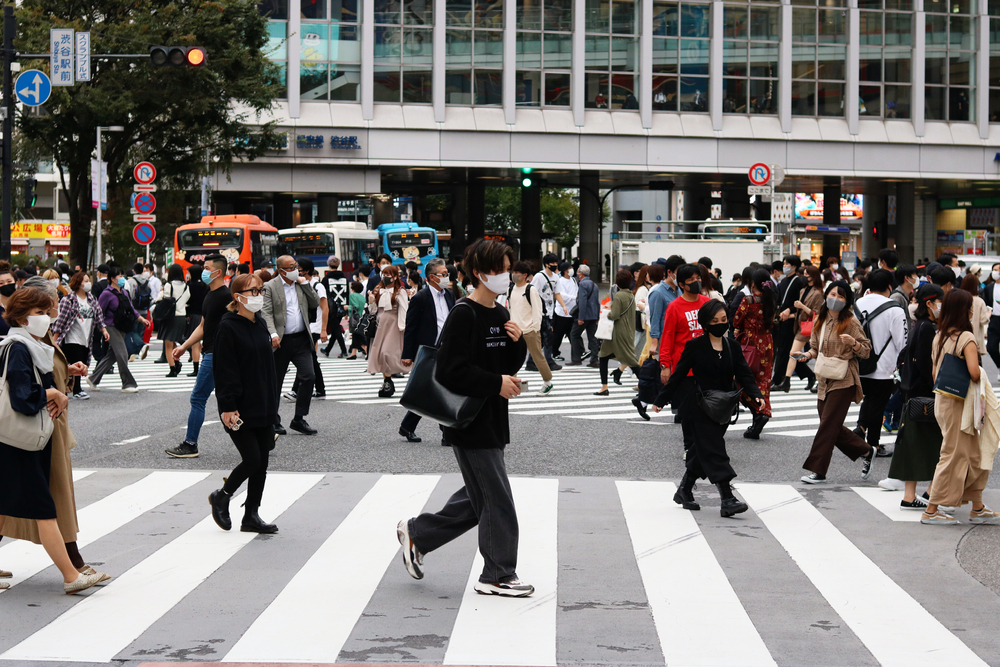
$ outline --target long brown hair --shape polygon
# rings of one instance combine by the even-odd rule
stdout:
[[[400,289],[404,287],[400,278],[401,273],[399,267],[394,264],[382,269],[382,273],[389,274],[392,278],[393,294],[392,298],[394,302],[397,297]],[[384,286],[381,280],[373,290],[375,301],[377,306]]]
[[[818,268],[814,266],[804,266],[804,272],[807,277],[813,281],[812,287],[807,287],[807,291],[814,288],[822,291],[824,282],[822,274]],[[802,295],[804,298],[805,294]]]
[[[972,274],[970,273],[965,276],[962,281],[959,289],[967,292],[974,297],[979,297],[979,279],[977,274]]]
[[[973,307],[972,295],[961,289],[951,289],[945,297],[941,309],[941,314],[937,322],[938,330],[940,334],[938,349],[938,354],[940,354],[946,340],[957,334],[960,336],[962,332],[972,332],[970,313]]]
[[[644,286],[648,278],[648,265],[643,265],[640,269],[635,280],[635,285],[632,291],[634,296],[640,287]]]
[[[824,301],[819,312],[819,321],[823,322],[831,312],[826,303],[825,299],[830,293],[836,289],[840,295],[845,296],[845,307],[838,313],[836,313],[837,327],[837,335],[842,334],[846,328],[850,320],[854,315],[853,311],[854,297],[853,292],[845,281],[838,280],[831,283],[824,292]]]

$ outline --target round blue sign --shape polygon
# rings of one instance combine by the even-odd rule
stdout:
[[[43,71],[33,69],[22,72],[18,77],[15,83],[15,93],[19,101],[28,106],[38,106],[45,103],[50,97],[52,88],[50,79]]]

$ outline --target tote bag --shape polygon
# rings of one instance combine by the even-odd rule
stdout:
[[[971,378],[966,361],[954,353],[957,352],[958,340],[956,340],[952,353],[945,353],[935,381],[933,392],[948,397],[961,400],[965,399],[971,382]]]
[[[3,374],[0,378],[0,442],[19,449],[31,452],[43,451],[50,439],[54,429],[54,423],[45,407],[40,410],[33,416],[28,416],[13,409],[10,400],[10,389],[7,379],[7,371],[9,360],[9,344],[4,352],[4,367]],[[41,384],[41,379],[36,367],[34,371],[37,383]]]
[[[848,360],[835,357],[828,357],[819,351],[814,371],[817,376],[830,380],[841,380],[845,378],[847,374],[849,364]],[[820,350],[825,342],[825,331],[827,322],[824,321],[820,334]]]
[[[613,336],[613,328],[614,324],[609,317],[609,311],[602,309],[600,313],[597,329],[595,334],[596,338],[603,340],[611,340]]]

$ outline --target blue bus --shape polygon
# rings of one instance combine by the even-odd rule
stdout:
[[[439,248],[436,229],[423,227],[416,223],[410,222],[381,224],[377,229],[383,251],[391,257],[394,265],[403,265],[409,261],[413,261],[421,265],[433,258],[439,257]]]

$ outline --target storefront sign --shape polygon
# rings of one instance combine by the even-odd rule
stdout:
[[[296,144],[297,148],[314,149],[323,149],[325,140],[323,135],[297,135],[296,140]]]
[[[330,148],[337,150],[360,150],[361,148],[357,136],[330,136]]]
[[[70,225],[62,223],[47,223],[22,221],[13,223],[11,234],[11,238],[34,239],[70,239]]]

